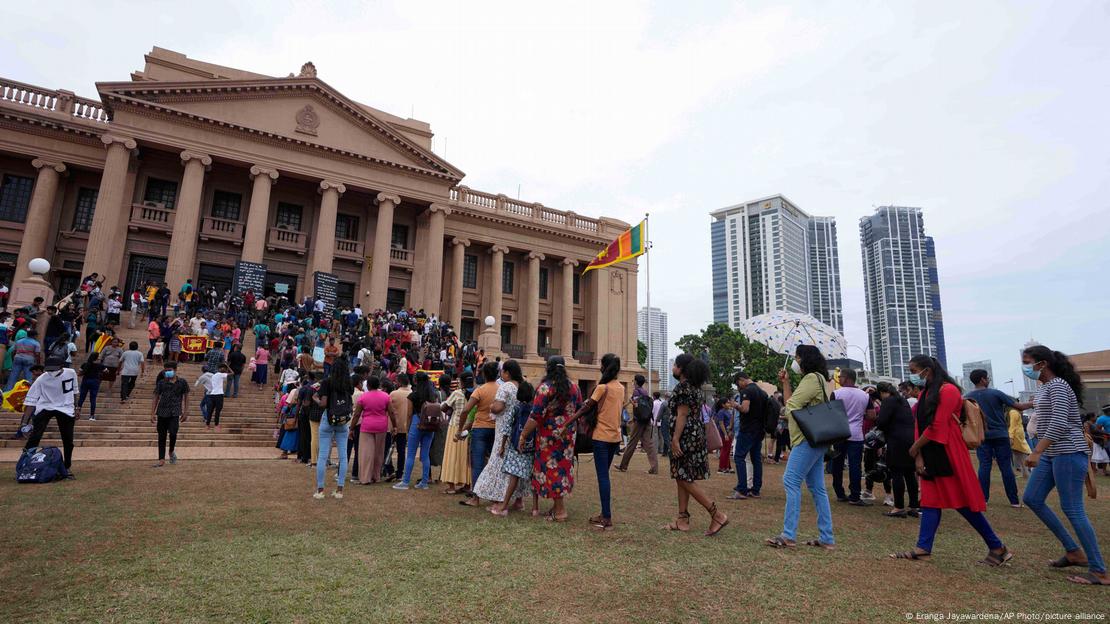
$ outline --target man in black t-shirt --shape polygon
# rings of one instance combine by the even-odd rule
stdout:
[[[733,378],[738,391],[730,406],[739,412],[739,423],[737,431],[733,458],[736,466],[737,484],[729,498],[735,500],[742,500],[748,498],[759,498],[762,484],[762,461],[761,444],[764,436],[765,414],[767,399],[767,394],[753,382],[747,373],[740,371]],[[753,476],[751,487],[748,486],[745,459],[750,457]]]
[[[159,448],[159,460],[153,467],[163,467],[165,462],[167,435],[169,439],[170,464],[176,464],[175,446],[180,422],[187,421],[187,414],[189,383],[177,376],[177,361],[165,361],[163,371],[156,377],[151,412],[151,423],[157,425]]]

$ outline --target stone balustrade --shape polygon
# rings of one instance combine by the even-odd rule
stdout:
[[[45,112],[98,123],[109,123],[110,116],[99,101],[77,96],[72,92],[64,90],[52,90],[0,77],[0,101],[38,109]]]
[[[513,199],[501,194],[492,194],[474,190],[461,185],[450,190],[450,200],[454,205],[480,211],[504,215],[548,225],[579,230],[593,234],[600,233],[600,220],[581,216],[573,212],[553,209],[538,203],[529,203]]]

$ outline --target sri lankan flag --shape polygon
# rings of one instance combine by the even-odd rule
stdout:
[[[647,250],[647,240],[646,231],[648,221],[644,220],[639,224],[624,232],[604,250],[596,256],[584,270],[583,273],[593,269],[603,268],[641,255]]]

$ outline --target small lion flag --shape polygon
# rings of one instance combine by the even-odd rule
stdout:
[[[637,257],[645,253],[647,246],[647,221],[645,220],[623,233],[592,260],[582,273],[585,273],[592,269],[604,268],[617,263]]]

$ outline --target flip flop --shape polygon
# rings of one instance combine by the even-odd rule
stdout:
[[[808,540],[803,543],[807,546],[822,548],[826,550],[835,550],[835,544],[828,544],[821,542],[818,540]]]
[[[1014,556],[1008,549],[1004,547],[1002,553],[998,553],[988,552],[988,556],[979,562],[981,564],[993,567],[999,567],[1011,561]]]
[[[1068,559],[1065,555],[1056,560],[1049,562],[1049,566],[1055,568],[1080,567],[1089,565],[1087,561],[1079,562],[1074,562]]]
[[[931,559],[931,553],[919,553],[912,551],[907,551],[889,554],[889,557],[893,559],[900,559],[916,561],[925,561]]]
[[[797,544],[794,542],[789,541],[779,535],[774,537],[765,539],[765,543],[769,546],[777,549],[786,548],[794,548]]]
[[[1076,575],[1067,577],[1067,580],[1075,584],[1091,586],[1103,586],[1110,585],[1110,583],[1104,582],[1092,573],[1086,573],[1081,575]]]
[[[567,521],[567,517],[560,518],[555,516],[553,510],[545,515],[545,520],[550,522],[563,523]]]

